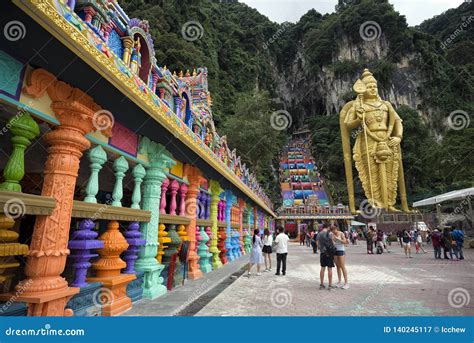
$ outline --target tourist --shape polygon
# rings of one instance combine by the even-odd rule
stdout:
[[[367,246],[367,253],[369,254],[373,254],[373,239],[374,237],[373,233],[373,229],[374,228],[370,227],[366,234]]]
[[[453,239],[456,243],[453,248],[459,260],[463,260],[464,258],[463,250],[464,238],[464,232],[460,229],[456,227],[452,232],[452,237]]]
[[[357,231],[355,231],[352,233],[353,241],[353,245],[358,245],[358,235]]]
[[[328,290],[332,289],[332,269],[334,266],[334,255],[336,251],[333,241],[330,234],[328,230],[329,223],[324,223],[322,231],[318,235],[318,244],[320,251],[320,263],[321,267],[320,272],[320,289],[325,289],[326,287],[324,284],[324,279],[326,268],[328,268]]]
[[[377,254],[382,254],[384,250],[384,243],[383,245],[384,233],[379,229],[378,228],[376,235],[376,250]]]
[[[276,247],[277,261],[277,270],[275,275],[280,275],[280,266],[281,268],[282,275],[286,275],[286,263],[288,251],[288,244],[289,238],[284,232],[284,231],[283,227],[279,227],[278,230],[279,233],[275,239],[274,243]]]
[[[434,255],[435,259],[441,259],[441,238],[442,240],[441,234],[438,229],[435,229],[432,234],[431,237],[431,239],[434,251]]]
[[[258,265],[257,266],[257,276],[261,275],[260,271],[260,267],[263,262],[262,250],[263,244],[260,235],[259,229],[255,229],[252,241],[252,249],[248,266],[248,271],[247,275],[249,278],[251,274],[251,270],[254,264]]]
[[[302,233],[301,231],[299,238],[300,236],[300,246],[305,244],[305,238],[306,236],[304,230]]]
[[[404,248],[403,247],[402,238],[402,233],[399,229],[397,232],[397,238],[400,245],[400,247]]]
[[[453,259],[453,255],[456,255],[457,260],[458,258],[457,253],[458,252],[453,250],[453,239],[449,227],[445,227],[443,231],[442,242],[443,248],[444,246],[444,258],[447,259]],[[450,257],[448,257],[448,256],[448,251],[450,255]]]
[[[313,251],[314,254],[317,254],[317,234],[316,230],[313,230],[311,234],[311,244]]]
[[[401,234],[402,238],[403,248],[404,248],[405,256],[408,258],[412,258],[411,253],[411,243],[412,237],[410,233],[405,229],[403,229]]]
[[[423,249],[422,244],[422,238],[421,234],[418,234],[416,240],[415,247],[416,245],[416,252],[418,255],[420,248],[423,252],[424,253],[428,253]]]
[[[345,247],[348,243],[348,241],[344,234],[340,231],[336,225],[332,225],[331,228],[332,237],[334,244],[336,248],[336,253],[334,259],[337,269],[338,283],[334,286],[337,288],[348,289],[349,287],[348,283],[347,272],[345,264]],[[344,278],[344,284],[342,284],[341,279],[341,273]]]
[[[271,266],[271,260],[272,248],[273,238],[268,229],[265,229],[264,232],[263,247],[262,251],[264,256],[265,264],[265,268],[264,272],[272,271]],[[268,263],[267,265],[267,261],[268,259]]]
[[[309,231],[307,231],[306,234],[306,246],[309,247],[310,247],[311,237],[311,235]]]

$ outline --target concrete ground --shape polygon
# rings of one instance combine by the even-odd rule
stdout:
[[[366,316],[384,316],[388,315],[403,316],[474,315],[474,274],[474,249],[465,249],[465,261],[434,260],[431,247],[425,247],[427,254],[414,255],[412,259],[405,258],[402,247],[392,242],[391,252],[380,255],[367,255],[365,241],[356,246],[348,246],[347,251],[347,266],[349,275],[350,289],[319,290],[319,255],[314,255],[310,249],[292,242],[289,247],[287,276],[275,276],[273,272],[249,278],[242,276],[220,293],[197,313],[198,316],[336,316],[343,315]]]
[[[133,304],[133,308],[122,315],[128,316],[164,316],[187,315],[193,315],[215,297],[232,282],[236,281],[237,277],[243,274],[242,268],[248,263],[248,256],[243,256],[238,259],[231,262],[216,270],[204,275],[200,278],[196,280],[186,280],[185,284],[174,289],[163,296],[153,300],[145,299],[140,300]]]

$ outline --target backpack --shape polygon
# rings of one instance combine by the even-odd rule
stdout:
[[[332,256],[336,255],[337,250],[331,239],[329,235],[329,232],[326,232],[325,241],[324,239],[325,253],[328,255]]]

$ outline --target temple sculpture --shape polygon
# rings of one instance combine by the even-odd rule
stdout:
[[[353,88],[357,95],[356,99],[345,104],[340,113],[340,124],[346,177],[349,196],[349,206],[352,213],[356,213],[350,147],[350,135],[352,130],[356,137],[355,143],[352,150],[352,154],[368,203],[374,207],[388,211],[396,211],[397,190],[399,186],[402,211],[408,212],[402,160],[402,154],[400,145],[403,135],[402,120],[389,102],[381,99],[378,93],[377,81],[369,70],[365,69],[360,79],[356,81]]]

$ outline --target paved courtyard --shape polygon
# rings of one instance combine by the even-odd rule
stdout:
[[[474,315],[474,274],[474,250],[465,249],[465,261],[434,260],[431,248],[426,248],[427,254],[414,255],[413,259],[406,259],[400,246],[392,243],[391,252],[380,255],[366,255],[365,242],[356,246],[348,246],[347,251],[347,265],[351,289],[319,290],[319,255],[314,255],[310,249],[291,242],[289,248],[287,276],[275,276],[273,272],[249,278],[242,276],[215,297],[194,315],[203,316],[324,316],[352,315],[357,316],[383,316],[388,315],[403,316]],[[274,260],[273,271],[276,264]]]

